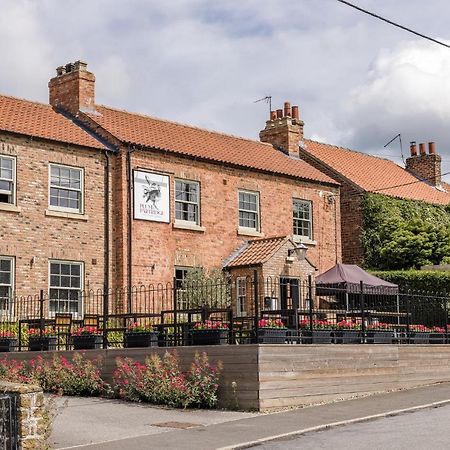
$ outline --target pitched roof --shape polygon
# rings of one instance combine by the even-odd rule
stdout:
[[[48,105],[7,96],[0,95],[0,130],[15,133],[46,139],[83,146],[102,149],[106,148],[97,140],[70,120],[54,111],[52,107]]]
[[[225,264],[224,267],[231,268],[231,267],[248,266],[261,264],[269,260],[272,255],[285,243],[288,238],[287,236],[279,237],[263,238],[246,241]]]
[[[442,182],[442,189],[437,188],[426,182],[419,179],[392,161],[347,149],[313,141],[307,139],[304,151],[334,170],[367,192],[372,192],[407,199],[418,200],[438,204],[450,204],[450,186]]]
[[[302,160],[295,160],[275,149],[269,144],[210,131],[190,126],[102,106],[96,106],[96,114],[89,114],[90,118],[107,131],[123,142],[147,147],[160,149],[188,156],[274,173],[331,184],[338,184],[337,182]]]

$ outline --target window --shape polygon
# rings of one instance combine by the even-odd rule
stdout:
[[[293,199],[293,228],[294,236],[305,237],[309,239],[313,239],[312,230],[312,202],[303,200]]]
[[[50,165],[50,207],[61,209],[71,212],[75,212],[82,213],[83,209],[82,199],[83,185],[83,170],[79,168],[75,168],[64,166],[54,165]]]
[[[83,263],[79,262],[51,261],[50,264],[49,306],[50,312],[70,312],[76,314],[82,314],[82,290],[83,268]]]
[[[15,204],[15,158],[0,155],[0,203],[4,203]]]
[[[177,180],[175,182],[175,220],[192,222],[199,225],[199,183],[191,181]]]
[[[13,296],[14,264],[14,259],[10,257],[6,257],[0,256],[0,311],[7,311],[9,308],[9,299]]]
[[[183,287],[183,283],[190,269],[189,268],[179,267],[175,267],[175,278],[176,288],[178,289],[182,289]]]
[[[245,277],[240,277],[236,279],[236,289],[237,297],[236,308],[236,312],[237,316],[241,316],[246,315],[246,304],[245,306],[246,301],[247,289],[247,281]]]
[[[239,226],[241,227],[253,229],[259,231],[260,226],[259,223],[259,193],[253,192],[243,191],[239,191]]]

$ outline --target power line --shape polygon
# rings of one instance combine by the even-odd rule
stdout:
[[[411,29],[390,20],[371,12],[349,2],[344,0],[337,0],[337,1],[353,8],[359,11],[378,19],[387,23],[394,26],[404,30],[420,37],[428,40],[445,47],[450,48],[450,45],[444,43],[435,39],[415,31]]]

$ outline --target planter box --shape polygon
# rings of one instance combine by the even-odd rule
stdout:
[[[0,338],[0,352],[13,352],[17,350],[18,348],[18,339],[14,338]]]
[[[72,336],[72,342],[74,350],[95,349],[101,349],[103,346],[103,335],[81,335],[79,336]]]
[[[51,337],[44,337],[46,336],[41,337],[37,336],[38,337],[29,337],[29,351],[42,351],[57,350],[57,339],[55,336]]]
[[[257,344],[284,344],[286,341],[287,329],[265,328],[259,328],[257,331]]]
[[[129,332],[125,332],[124,339],[124,347],[127,348],[152,347],[158,347],[158,334],[160,333],[156,332],[147,332],[141,333]]]
[[[430,342],[430,333],[428,332],[410,332],[409,336],[410,340],[409,342],[412,344],[429,344]]]
[[[191,330],[192,345],[223,345],[228,344],[228,338],[229,330]]]
[[[334,330],[313,330],[312,332],[309,330],[302,330],[301,335],[302,339],[301,340],[302,344],[330,344],[334,342]]]
[[[444,344],[445,342],[445,334],[443,333],[430,333],[430,339],[429,343],[432,344]]]
[[[360,330],[338,330],[334,331],[334,343],[339,344],[360,344],[361,342],[362,334]]]
[[[372,331],[368,331],[367,334],[367,338],[366,342],[369,344],[393,344],[394,342],[395,337],[394,332],[390,331],[379,331],[376,330]]]

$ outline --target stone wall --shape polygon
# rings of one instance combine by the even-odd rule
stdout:
[[[39,450],[47,448],[45,440],[48,423],[47,414],[44,402],[44,397],[41,387],[0,381],[0,392],[8,395],[17,397],[17,410],[18,428],[19,448],[25,450]]]

